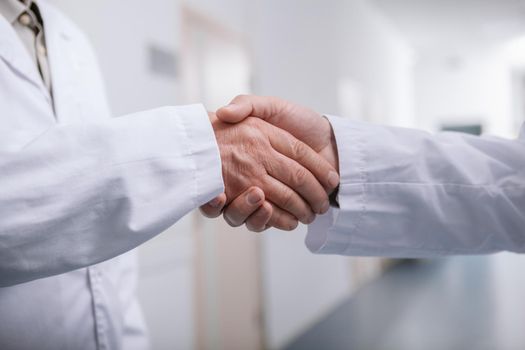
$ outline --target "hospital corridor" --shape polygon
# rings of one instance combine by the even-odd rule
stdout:
[[[525,343],[525,337],[522,331],[524,317],[520,310],[524,307],[520,292],[524,287],[525,279],[519,275],[525,261],[509,254],[490,257],[459,257],[426,261],[406,261],[363,288],[352,297],[339,304],[321,320],[291,342],[285,349],[318,349],[322,347],[332,349],[522,349]]]
[[[0,350],[50,349],[261,350],[525,350],[525,68],[525,0],[0,0],[0,121],[0,272]],[[205,209],[218,210],[217,215],[206,214]],[[272,214],[261,223],[264,210]]]

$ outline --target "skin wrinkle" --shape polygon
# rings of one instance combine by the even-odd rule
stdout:
[[[263,178],[268,174],[268,167],[277,167],[280,165],[275,161],[275,157],[268,157],[268,154],[272,155],[274,151],[269,138],[264,133],[272,132],[263,127],[262,130],[258,130],[259,124],[258,119],[247,120],[248,129],[244,124],[237,130],[229,128],[225,131],[223,136],[220,136],[221,153],[226,161],[236,165],[236,169],[224,169],[224,174],[226,182],[230,184],[240,180],[238,178],[241,174],[241,180],[246,180],[247,174],[251,174],[248,180],[252,181]],[[230,190],[226,197],[235,198],[240,192]],[[239,134],[242,127],[244,134]],[[253,164],[258,164],[263,166],[253,166]],[[242,145],[239,148],[238,144]],[[234,196],[231,195],[234,191]]]
[[[223,114],[219,119],[233,124],[254,119],[264,120],[279,130],[269,138],[271,146],[278,153],[282,153],[294,162],[281,161],[282,165],[267,163],[266,169],[269,174],[288,184],[296,196],[306,197],[316,210],[310,216],[304,217],[305,223],[311,223],[315,217],[315,213],[323,213],[328,210],[329,202],[327,194],[332,192],[338,186],[337,179],[338,157],[334,134],[331,125],[327,118],[312,110],[291,104],[277,97],[239,95],[233,99],[231,103],[223,109],[219,109],[217,113]],[[307,121],[298,128],[288,114],[301,115],[305,117]],[[231,210],[244,212],[244,219],[248,222],[257,209],[253,210],[247,215],[245,209],[238,209],[238,203]],[[294,169],[296,165],[303,165],[308,171],[293,170],[290,174],[285,174],[282,167]],[[326,196],[325,200],[320,197],[320,192]],[[309,146],[314,152],[304,150]],[[266,203],[270,203],[272,198],[266,198]],[[283,201],[278,202],[283,207]],[[305,179],[304,173],[308,174]],[[228,203],[225,210],[229,208]],[[301,142],[292,139],[299,139]],[[334,173],[335,177],[330,173]]]
[[[309,156],[313,158],[314,152],[307,153],[303,144],[295,140],[292,134],[285,132],[274,126],[254,117],[248,118],[241,123],[235,124],[227,124],[215,121],[211,114],[212,123],[216,134],[223,163],[223,176],[225,181],[226,193],[226,198],[236,198],[251,186],[259,186],[266,194],[266,199],[273,207],[274,216],[273,221],[284,222],[291,217],[276,209],[285,208],[303,221],[308,221],[314,214],[310,207],[299,194],[289,188],[299,186],[296,173],[304,173],[304,177],[308,177],[308,181],[317,181],[314,176],[296,161]],[[323,202],[321,196],[328,196],[320,185],[315,191],[308,195],[311,203]],[[294,227],[298,224],[295,222],[285,225],[289,227]],[[323,166],[328,167],[328,163]]]

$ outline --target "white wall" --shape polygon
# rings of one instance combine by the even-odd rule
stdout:
[[[396,28],[370,1],[362,0],[344,1],[340,15],[341,28],[340,33],[340,48],[336,51],[339,56],[340,71],[338,75],[339,79],[349,79],[357,84],[360,88],[364,106],[364,115],[351,115],[346,117],[365,119],[380,123],[403,126],[414,126],[414,110],[413,71],[415,52]]]
[[[483,48],[458,53],[444,50],[438,54],[434,52],[422,52],[417,62],[415,70],[416,82],[416,106],[418,121],[418,126],[431,130],[437,130],[444,123],[454,124],[469,123],[482,123],[485,133],[512,138],[517,135],[519,127],[524,120],[524,112],[525,98],[523,94],[523,81],[525,77],[525,37],[522,36]]]
[[[85,31],[92,43],[99,59],[100,65],[105,78],[110,104],[116,116],[149,108],[175,103],[178,96],[178,87],[177,80],[158,75],[152,74],[149,68],[147,47],[152,44],[158,45],[168,50],[175,51],[178,47],[179,17],[179,9],[178,2],[174,1],[153,0],[146,2],[139,0],[88,0],[81,1],[51,0]]]
[[[516,132],[513,117],[510,67],[501,54],[500,48],[489,48],[483,51],[459,56],[445,52],[440,55],[428,55],[422,54],[416,66],[416,108],[419,126],[431,130],[438,130],[442,124],[481,123],[487,133],[503,136],[514,136]]]

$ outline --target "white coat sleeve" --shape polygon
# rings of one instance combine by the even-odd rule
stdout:
[[[338,198],[340,209],[333,208],[309,227],[306,242],[312,252],[348,255],[402,257],[427,257],[455,254],[482,254],[502,251],[525,252],[525,139],[509,140],[492,137],[480,137],[456,133],[440,133],[435,135],[416,130],[380,126],[328,116],[335,134],[339,155],[341,181]]]
[[[0,155],[0,288],[84,267],[112,258],[133,248],[163,231],[188,212],[211,199],[223,191],[220,158],[213,131],[205,110],[201,105],[168,107],[100,121],[54,126],[22,144],[2,144]]]

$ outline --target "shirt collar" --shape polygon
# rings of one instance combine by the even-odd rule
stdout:
[[[31,3],[31,1],[11,0],[0,0],[0,14],[6,18],[9,23],[13,24],[21,14],[27,10]]]

